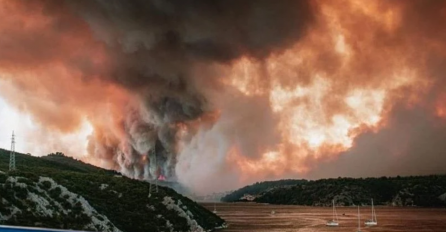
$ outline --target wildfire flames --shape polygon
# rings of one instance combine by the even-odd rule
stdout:
[[[439,22],[446,21],[446,5],[445,1],[425,0],[364,1],[360,0],[326,1],[262,1],[156,1],[94,0],[84,1],[34,0],[0,0],[0,14],[9,16],[0,21],[0,95],[13,106],[32,117],[34,124],[46,129],[44,133],[77,134],[87,124],[92,130],[83,159],[94,164],[121,171],[134,178],[166,180],[177,180],[199,192],[225,190],[263,179],[297,177],[364,176],[444,173],[446,157],[446,94],[445,89],[446,31]],[[42,136],[32,136],[43,148],[47,143]],[[64,149],[77,144],[64,144]]]
[[[167,179],[165,176],[161,175],[158,177],[158,180],[162,181],[166,181]]]

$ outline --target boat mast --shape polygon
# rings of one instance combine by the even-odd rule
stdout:
[[[333,221],[337,221],[335,219],[335,209],[334,200],[332,200],[333,214]]]
[[[373,199],[372,200],[372,220],[375,222],[377,222],[376,214],[374,206]]]

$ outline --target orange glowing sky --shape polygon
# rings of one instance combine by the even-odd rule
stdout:
[[[61,151],[100,166],[122,170],[139,162],[148,163],[146,155],[136,160],[127,152],[152,146],[146,140],[158,135],[148,134],[133,125],[125,113],[131,109],[149,125],[164,126],[167,116],[157,116],[145,101],[152,100],[152,95],[164,94],[164,79],[145,84],[126,76],[141,71],[158,73],[170,83],[176,83],[177,69],[194,77],[187,80],[184,88],[179,84],[178,90],[168,89],[170,95],[193,102],[195,95],[188,95],[195,91],[207,101],[201,106],[202,114],[195,118],[173,123],[166,128],[175,129],[175,158],[178,180],[200,192],[228,189],[258,180],[288,177],[314,177],[335,175],[336,171],[325,172],[320,168],[329,163],[336,164],[356,153],[367,154],[361,138],[369,136],[384,153],[391,157],[395,149],[379,136],[389,136],[395,131],[401,134],[410,129],[398,115],[398,110],[412,113],[421,110],[432,131],[446,118],[445,90],[441,88],[443,82],[441,61],[446,57],[446,31],[433,24],[446,17],[445,4],[429,1],[423,2],[346,0],[338,1],[312,1],[308,3],[311,14],[306,25],[299,29],[299,35],[257,51],[237,43],[236,51],[220,60],[205,53],[188,55],[187,46],[162,44],[154,48],[156,36],[123,23],[103,28],[91,18],[80,16],[68,6],[58,5],[60,11],[52,11],[39,2],[30,4],[0,0],[0,13],[12,15],[0,23],[0,31],[4,35],[0,40],[0,49],[4,53],[0,60],[0,146],[8,149],[10,132],[15,129],[19,135],[18,150],[38,155]],[[222,32],[211,28],[212,22],[233,29],[222,20],[210,21],[208,25],[198,18],[186,16],[193,26],[185,23],[177,30],[185,35],[183,39],[188,41]],[[138,59],[129,61],[122,57],[130,56],[139,49],[143,52],[152,50],[155,57],[146,63]],[[344,173],[345,166],[339,165],[339,173],[347,175],[377,175],[394,174],[392,166],[384,167],[375,173]],[[397,148],[408,152],[412,148],[402,146],[412,139],[408,137]],[[116,148],[122,151],[122,157],[109,153]],[[414,138],[424,138],[413,129]],[[121,45],[124,52],[113,50]],[[30,14],[29,6],[37,9]],[[153,27],[153,33],[163,29]],[[410,164],[406,170],[416,170]],[[206,29],[195,29],[195,24]],[[223,176],[222,183],[215,182]],[[125,73],[133,68],[138,71]],[[114,44],[113,36],[119,37]]]

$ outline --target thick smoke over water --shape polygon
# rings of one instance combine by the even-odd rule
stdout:
[[[177,180],[200,193],[230,189],[258,180],[286,177],[313,178],[344,175],[361,176],[440,173],[446,170],[438,164],[446,160],[441,141],[446,139],[445,69],[446,31],[437,23],[446,20],[444,1],[420,1],[284,1],[255,0],[249,1],[97,0],[59,1],[55,0],[17,1],[0,0],[0,15],[11,15],[0,22],[0,95],[19,110],[31,115],[36,124],[53,133],[66,134],[76,133],[86,125],[91,126],[85,160],[104,167],[117,169],[132,177],[150,180],[162,176],[170,180]]]

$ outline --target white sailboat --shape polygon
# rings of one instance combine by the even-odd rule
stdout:
[[[215,201],[214,203],[214,211],[211,212],[216,213],[217,213],[217,206],[215,205]]]
[[[333,219],[330,221],[326,223],[326,226],[334,227],[335,226],[339,226],[337,214],[335,207],[334,200],[332,201],[333,209]]]
[[[371,220],[367,220],[365,223],[366,226],[375,226],[377,225],[377,221],[376,214],[373,202],[373,199],[371,199],[372,207],[372,216]]]
[[[357,232],[361,232],[361,228],[360,217],[360,213],[359,204],[358,206],[358,228]]]

